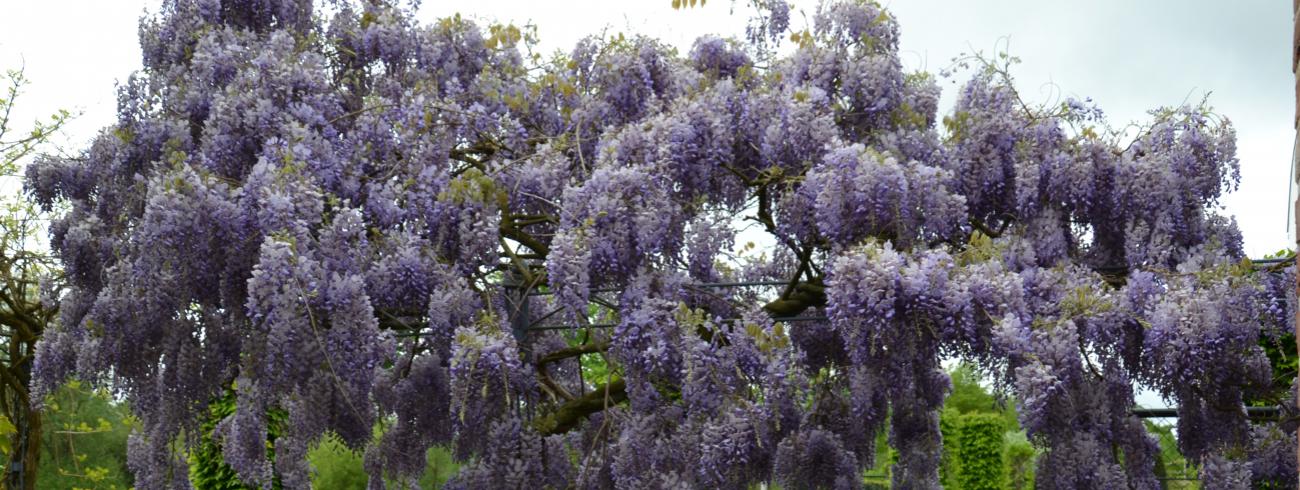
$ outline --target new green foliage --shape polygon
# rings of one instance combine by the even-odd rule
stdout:
[[[79,382],[72,380],[46,399],[43,411],[41,463],[36,474],[37,488],[62,489],[128,489],[134,483],[126,465],[126,444],[128,435],[135,424],[124,404],[115,400],[102,390],[93,390]]]

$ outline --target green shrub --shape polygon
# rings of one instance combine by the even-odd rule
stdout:
[[[981,413],[962,415],[958,424],[957,458],[958,462],[958,485],[964,490],[996,490],[1004,488],[1005,478],[1003,460],[1003,442],[1005,427],[1004,418],[995,414]]]
[[[940,428],[943,445],[940,466],[940,485],[945,488],[958,488],[959,462],[956,457],[959,444],[958,433],[958,425],[961,419],[961,411],[949,405],[942,410],[940,418]]]
[[[336,439],[331,437],[324,440],[308,453],[308,460],[314,470],[312,477],[312,487],[318,490],[343,490],[367,488],[368,476],[364,469],[363,456],[347,447]],[[460,468],[452,459],[450,451],[444,448],[436,447],[428,451],[426,471],[419,481],[420,489],[440,489]],[[401,488],[390,482],[389,488]]]
[[[1029,490],[1034,488],[1034,483],[1037,451],[1029,441],[1023,431],[1009,432],[1005,434],[1006,464],[1007,488],[1013,490]]]
[[[364,470],[362,456],[333,437],[328,437],[319,444],[308,453],[308,460],[314,470],[312,474],[312,484],[313,488],[322,490],[367,488],[368,477]]]

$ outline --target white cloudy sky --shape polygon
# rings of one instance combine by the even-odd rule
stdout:
[[[1063,95],[1092,96],[1117,124],[1143,119],[1146,109],[1197,100],[1210,91],[1212,105],[1236,124],[1243,171],[1241,189],[1224,202],[1243,228],[1248,253],[1255,257],[1294,244],[1287,231],[1289,170],[1293,137],[1293,76],[1290,69],[1291,2],[1274,0],[1211,1],[1207,0],[1102,0],[1090,2],[1043,0],[885,0],[902,25],[902,56],[908,68],[935,71],[946,67],[955,55],[973,50],[992,51],[1009,42],[1010,52],[1024,60],[1015,70],[1023,94],[1046,101]],[[158,0],[45,0],[6,3],[0,22],[0,67],[24,66],[32,82],[20,104],[18,117],[24,121],[63,107],[83,112],[68,129],[65,142],[76,149],[114,119],[114,86],[140,65],[135,23],[144,11],[157,8]],[[742,34],[746,16],[743,0],[734,5],[726,0],[713,0],[702,8],[674,11],[669,0],[479,0],[475,2],[424,0],[420,15],[426,21],[459,11],[470,18],[536,24],[546,51],[569,48],[582,36],[602,30],[651,34],[685,49],[701,33]],[[945,103],[950,105],[955,85],[946,85]],[[814,2],[795,0],[796,8],[813,9]],[[796,13],[794,23],[799,27],[804,21]]]

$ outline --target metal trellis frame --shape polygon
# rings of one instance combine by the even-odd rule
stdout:
[[[1277,420],[1282,418],[1285,414],[1284,407],[1278,406],[1248,406],[1244,408],[1248,418],[1256,420]],[[1177,408],[1135,408],[1130,412],[1135,416],[1139,418],[1178,418]]]

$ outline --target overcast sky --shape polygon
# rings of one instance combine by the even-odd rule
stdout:
[[[1284,0],[1055,1],[1035,0],[893,0],[885,3],[901,23],[903,61],[909,69],[941,70],[959,53],[1006,48],[1024,61],[1013,71],[1026,98],[1050,101],[1068,95],[1093,98],[1117,125],[1144,119],[1147,109],[1196,101],[1209,91],[1211,104],[1237,126],[1242,167],[1241,189],[1225,201],[1228,212],[1236,216],[1245,235],[1247,252],[1254,257],[1294,245],[1287,232],[1289,171],[1293,137],[1294,79],[1290,69],[1291,3]],[[0,19],[0,67],[24,67],[31,82],[16,114],[21,122],[65,107],[83,113],[68,128],[65,144],[78,149],[114,118],[115,84],[140,66],[136,23],[146,9],[157,9],[158,0],[45,0],[38,2],[8,2]],[[419,16],[426,22],[458,11],[469,18],[537,25],[544,50],[569,49],[582,36],[602,30],[650,34],[684,49],[700,34],[742,35],[748,11],[725,0],[714,0],[694,9],[672,10],[670,0],[539,0],[455,2],[424,0]],[[943,110],[950,106],[956,85],[946,83]],[[793,2],[810,17],[814,2]],[[805,21],[796,13],[792,23],[800,28]]]

